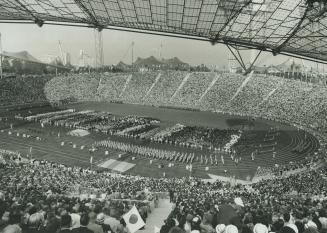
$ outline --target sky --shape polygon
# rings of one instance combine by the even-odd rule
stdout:
[[[116,64],[120,61],[130,64],[132,59],[130,46],[134,41],[134,61],[139,57],[147,57],[152,55],[158,58],[161,45],[162,43],[161,58],[167,58],[178,57],[183,61],[193,65],[204,64],[209,66],[214,65],[220,67],[228,66],[228,58],[232,56],[225,45],[219,44],[213,46],[208,42],[145,34],[104,29],[103,34],[104,61],[105,65]],[[41,28],[34,24],[7,24],[1,23],[0,26],[2,49],[8,52],[17,52],[26,50],[37,59],[45,61],[50,56],[60,56],[59,41],[61,42],[63,52],[69,52],[71,55],[71,60],[74,65],[79,63],[80,50],[84,50],[90,57],[95,57],[95,47],[94,30],[90,28],[65,26],[44,25]],[[289,58],[282,55],[274,56],[270,53],[265,53],[261,55],[256,64],[261,65],[280,64]],[[247,51],[243,53],[245,61],[249,61],[252,52],[252,58],[257,51]]]

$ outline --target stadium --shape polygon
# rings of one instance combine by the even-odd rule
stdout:
[[[74,65],[69,53],[64,53],[59,39],[60,56],[47,55],[49,62],[35,58],[28,52],[6,52],[2,46],[5,35],[0,35],[0,233],[68,232],[121,233],[125,232],[196,233],[268,233],[327,233],[327,169],[327,76],[324,70],[326,62],[326,19],[327,3],[323,0],[162,0],[108,0],[86,1],[71,0],[13,1],[0,0],[0,34],[3,26],[37,27],[41,30],[48,27],[65,28],[67,33],[74,28],[93,31],[95,46],[94,58],[82,49]],[[120,61],[113,65],[105,65],[105,56],[114,57],[119,55],[104,53],[107,40],[102,34],[106,31],[151,38],[142,43],[147,51],[154,38],[167,38],[195,44],[193,48],[174,48],[172,54],[180,52],[183,57],[163,58],[161,43],[158,56],[134,59],[136,44],[127,37],[128,49]],[[221,53],[218,59],[227,61],[226,65],[217,66],[185,62],[191,49],[208,60],[212,58],[204,47],[197,48],[196,42],[205,43],[211,47],[222,46],[228,54]],[[264,66],[259,64],[268,57],[277,61]],[[76,34],[76,44],[86,39]],[[126,63],[126,54],[131,55],[131,64]],[[16,36],[15,41],[26,40]],[[118,41],[124,42],[125,38],[119,37]]]

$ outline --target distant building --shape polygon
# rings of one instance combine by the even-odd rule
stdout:
[[[65,54],[64,52],[64,58],[63,65],[71,65],[71,57],[70,53],[66,52]]]
[[[269,66],[267,69],[267,73],[270,74],[275,74],[283,72],[282,71],[274,66]]]
[[[190,67],[190,65],[181,61],[180,59],[176,57],[168,59],[162,59],[160,60],[154,57],[155,56],[151,56],[147,58],[142,58],[138,57],[134,64],[133,63],[134,68],[140,71],[159,70],[188,70]]]

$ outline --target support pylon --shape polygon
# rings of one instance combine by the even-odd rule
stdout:
[[[3,77],[3,69],[2,60],[2,56],[3,50],[2,52],[2,47],[1,32],[0,35],[0,79],[4,78]]]
[[[101,69],[103,67],[104,63],[104,57],[103,46],[103,42],[102,31],[96,30],[98,29],[94,29],[95,45],[95,68]]]

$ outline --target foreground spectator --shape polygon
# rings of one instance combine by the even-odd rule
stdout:
[[[72,231],[72,233],[95,233],[92,230],[88,229],[89,220],[90,220],[88,215],[87,213],[83,213],[80,218],[80,227],[76,228],[75,227]]]

